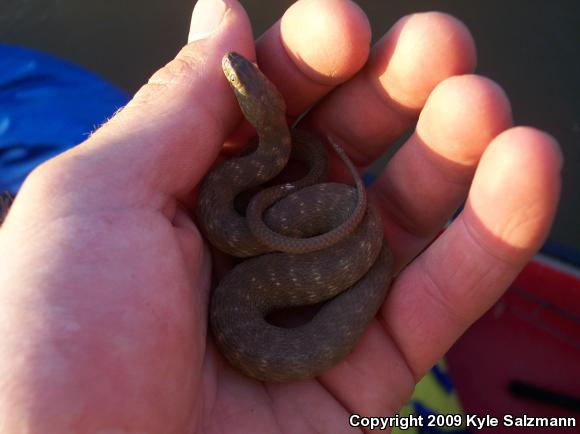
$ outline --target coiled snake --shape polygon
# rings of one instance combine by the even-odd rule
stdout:
[[[223,58],[222,66],[245,117],[256,129],[259,140],[257,149],[249,154],[227,160],[207,175],[200,189],[196,211],[198,224],[211,244],[230,255],[250,258],[240,263],[223,278],[212,294],[210,310],[210,324],[217,346],[230,363],[249,376],[265,381],[293,381],[317,376],[337,363],[349,353],[369,322],[376,314],[388,290],[392,276],[392,255],[383,241],[382,222],[377,210],[366,203],[366,194],[359,175],[341,148],[332,144],[355,180],[356,188],[344,184],[324,182],[326,171],[326,155],[323,147],[317,139],[303,131],[287,128],[284,100],[275,87],[253,63],[236,53],[229,53]],[[282,171],[291,156],[303,161],[310,168],[305,177],[295,182],[267,187],[252,197],[243,216],[235,207],[236,197],[241,193],[264,184]],[[297,327],[287,328],[271,324],[266,318],[271,312],[285,308],[314,304],[326,301],[310,321]]]

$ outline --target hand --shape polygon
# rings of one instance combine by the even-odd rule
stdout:
[[[200,0],[193,17],[190,42],[170,64],[158,71],[125,108],[84,143],[36,169],[26,181],[0,233],[0,408],[2,433],[199,433],[350,432],[348,414],[393,415],[408,400],[415,383],[470,325],[492,305],[542,243],[552,221],[559,194],[561,157],[555,140],[534,128],[511,128],[510,104],[502,90],[488,79],[473,74],[476,50],[468,30],[454,18],[434,12],[403,17],[369,52],[370,31],[367,20],[355,4],[347,1],[305,0],[298,2],[254,45],[248,19],[236,0]],[[208,250],[185,210],[193,192],[241,118],[220,66],[221,55],[232,49],[254,59],[254,48],[261,67],[285,94],[290,116],[297,116],[313,103],[319,103],[305,121],[309,127],[338,138],[362,171],[418,119],[417,129],[389,163],[368,193],[383,211],[386,235],[394,252],[400,273],[381,311],[350,357],[316,380],[290,384],[261,384],[237,374],[218,354],[207,335],[207,311],[211,264]],[[467,195],[463,212],[437,240],[432,239]]]

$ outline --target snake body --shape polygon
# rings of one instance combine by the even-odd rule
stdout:
[[[301,130],[289,130],[286,120],[284,100],[275,87],[253,63],[236,53],[229,53],[223,58],[222,66],[245,117],[256,129],[259,140],[257,149],[249,154],[227,160],[208,174],[200,188],[196,212],[198,224],[210,243],[230,255],[249,258],[239,264],[224,277],[212,294],[210,309],[210,324],[217,346],[230,363],[247,375],[263,381],[293,381],[317,376],[336,364],[349,353],[379,308],[388,290],[392,276],[392,255],[383,240],[382,223],[378,211],[366,202],[366,194],[356,170],[341,148],[332,144],[355,180],[355,187],[325,181],[327,163],[323,146],[315,137]],[[309,172],[298,181],[265,188],[250,199],[244,215],[236,210],[235,200],[241,193],[263,185],[283,171],[292,156],[308,165]],[[269,314],[278,310],[322,302],[322,306],[306,324],[291,328],[277,326],[266,320]]]

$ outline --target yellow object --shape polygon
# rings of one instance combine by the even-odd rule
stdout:
[[[409,403],[398,413],[401,418],[409,416],[423,416],[422,426],[404,429],[394,427],[391,433],[395,434],[449,433],[465,433],[464,413],[456,393],[447,374],[446,364],[442,359],[417,385]]]

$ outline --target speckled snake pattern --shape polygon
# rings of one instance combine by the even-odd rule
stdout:
[[[219,250],[245,259],[224,276],[212,294],[209,313],[211,330],[218,348],[231,364],[250,377],[264,381],[285,382],[315,377],[332,367],[348,355],[382,304],[392,280],[392,254],[383,239],[382,223],[378,211],[368,203],[361,179],[343,150],[331,140],[331,144],[351,173],[356,186],[326,181],[327,162],[324,147],[313,134],[287,126],[284,100],[275,87],[253,63],[236,53],[229,53],[223,58],[222,67],[245,117],[256,130],[259,141],[255,150],[227,160],[208,173],[200,188],[196,209],[197,223],[208,241]],[[311,320],[296,327],[282,327],[271,323],[267,318],[270,313],[283,309],[314,304],[322,304]],[[291,158],[307,165],[307,174],[297,181],[264,187],[284,169]],[[241,213],[236,207],[236,200],[242,193],[260,188]]]

